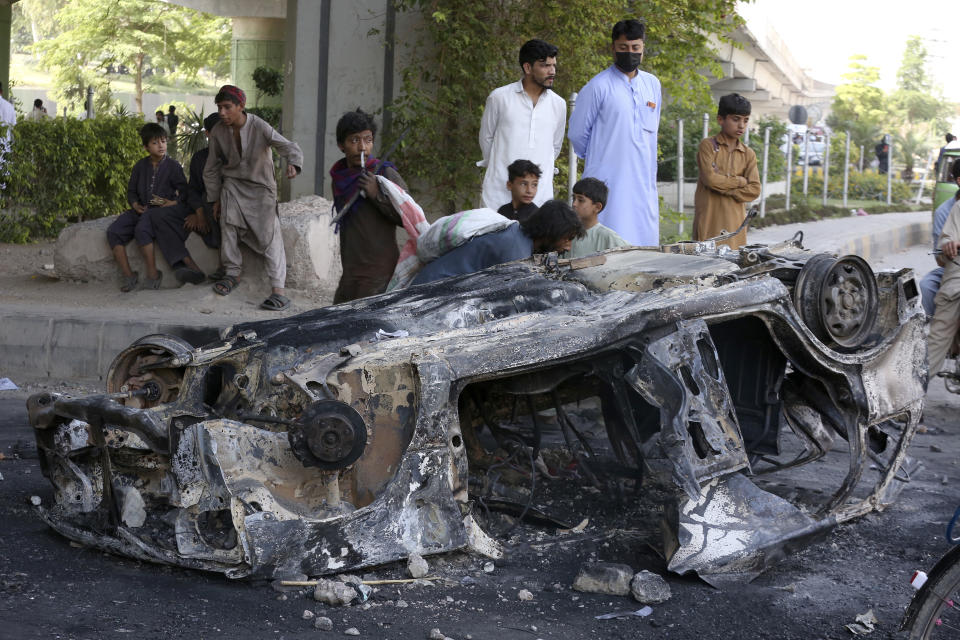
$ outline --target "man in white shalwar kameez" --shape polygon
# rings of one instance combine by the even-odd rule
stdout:
[[[533,203],[538,206],[553,198],[554,166],[561,149],[566,122],[566,101],[552,91],[556,70],[557,47],[542,40],[527,41],[520,49],[519,62],[524,74],[522,80],[495,89],[487,98],[478,137],[483,159],[477,165],[486,168],[482,189],[482,206],[495,210],[511,201],[511,194],[507,187],[509,165],[516,160],[529,160],[538,166],[542,176]]]
[[[612,35],[615,64],[593,77],[578,94],[569,125],[568,137],[577,155],[586,159],[582,177],[592,177],[603,181],[609,188],[608,202],[600,216],[600,222],[615,231],[631,245],[654,246],[659,244],[659,207],[656,183],[657,167],[657,137],[662,101],[660,82],[656,77],[637,68],[642,59],[644,43],[644,25],[636,20],[624,20],[614,26]]]

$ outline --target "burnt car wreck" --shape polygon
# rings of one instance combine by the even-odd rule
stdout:
[[[467,547],[495,557],[501,551],[475,511],[469,471],[490,465],[491,448],[522,449],[534,460],[545,445],[543,409],[555,409],[554,430],[581,480],[599,485],[628,478],[641,496],[647,483],[660,482],[675,493],[675,508],[664,511],[664,552],[670,569],[714,581],[755,576],[792,544],[818,531],[888,505],[909,477],[907,449],[920,417],[926,384],[924,320],[912,271],[874,273],[862,259],[810,253],[795,241],[718,252],[713,242],[618,250],[569,262],[550,255],[282,319],[238,325],[224,332],[223,341],[195,348],[172,336],[146,336],[117,356],[108,373],[106,394],[77,398],[38,393],[27,401],[44,472],[55,488],[55,503],[38,511],[47,524],[71,540],[139,559],[250,577],[318,576]],[[568,414],[589,397],[599,405],[607,460],[579,430]],[[833,485],[800,505],[776,491],[794,471]],[[818,468],[828,455],[847,457],[842,472],[831,475]]]

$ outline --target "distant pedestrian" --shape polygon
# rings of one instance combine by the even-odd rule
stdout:
[[[508,165],[520,158],[532,161],[540,168],[543,178],[534,202],[538,206],[553,197],[553,183],[555,171],[555,161],[561,150],[566,120],[566,101],[552,91],[557,67],[558,48],[542,40],[534,39],[523,44],[519,52],[519,62],[523,75],[521,80],[495,89],[486,100],[479,136],[482,158],[477,166],[486,167],[483,181],[482,202],[484,207],[496,210],[511,198],[505,188]]]
[[[936,305],[935,300],[943,277],[945,261],[942,255],[938,253],[938,244],[939,238],[950,212],[954,205],[960,198],[960,162],[955,162],[952,167],[950,177],[958,189],[954,197],[947,198],[935,211],[933,217],[932,232],[933,250],[938,267],[924,275],[919,284],[922,305],[927,315],[932,317],[935,313]]]
[[[177,156],[177,130],[180,119],[175,112],[177,107],[170,105],[165,119],[170,133],[170,155]]]
[[[751,111],[751,103],[738,93],[724,95],[719,101],[717,119],[721,131],[716,136],[708,137],[701,141],[697,155],[699,174],[695,198],[695,214],[693,222],[693,241],[706,240],[737,229],[745,220],[745,204],[759,198],[761,187],[755,152],[740,140],[747,127]],[[746,229],[721,243],[736,249],[746,244]]]
[[[26,119],[30,121],[41,121],[49,117],[40,98],[35,99],[33,108],[29,114],[27,114]]]
[[[6,153],[10,150],[10,146],[12,142],[12,130],[17,122],[16,112],[13,105],[4,96],[2,83],[0,83],[0,126],[5,127],[5,132],[0,140],[0,169],[4,165]]]
[[[875,147],[875,152],[878,163],[878,174],[887,174],[889,169],[889,135],[884,135],[884,137],[879,141]]]
[[[170,130],[168,125],[165,119],[165,113],[161,110],[156,110],[155,115],[157,124],[163,128],[167,135],[168,140],[170,136]]]
[[[632,245],[659,245],[659,204],[656,184],[657,164],[657,136],[662,102],[660,81],[654,76],[637,68],[643,59],[645,26],[635,19],[617,22],[612,31],[612,51],[615,63],[592,78],[579,94],[571,117],[568,136],[577,155],[585,159],[584,177],[594,177],[604,182],[610,190],[610,197],[601,215],[601,221]]]

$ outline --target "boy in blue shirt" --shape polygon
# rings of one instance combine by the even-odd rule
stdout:
[[[139,274],[131,270],[125,246],[132,239],[136,239],[145,262],[147,274],[142,288],[160,289],[162,274],[156,270],[154,240],[156,236],[154,228],[154,217],[160,217],[176,212],[180,194],[184,193],[187,185],[182,166],[166,154],[167,144],[167,134],[158,123],[148,123],[140,129],[141,141],[149,155],[135,164],[129,181],[127,198],[131,208],[119,215],[107,230],[107,238],[122,275],[121,292],[131,292],[137,285]]]

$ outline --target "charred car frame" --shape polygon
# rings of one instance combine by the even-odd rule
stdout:
[[[108,373],[106,394],[75,398],[39,393],[27,401],[44,472],[55,488],[55,504],[38,510],[48,525],[72,540],[134,558],[243,576],[322,575],[467,547],[496,557],[500,546],[474,518],[468,472],[489,454],[481,437],[538,454],[544,434],[537,414],[552,406],[566,448],[584,479],[599,482],[618,473],[639,485],[662,478],[676,493],[676,508],[665,513],[665,555],[672,571],[696,572],[710,581],[756,575],[791,542],[888,504],[910,475],[906,451],[921,413],[926,383],[924,320],[912,271],[874,273],[862,259],[809,253],[796,239],[774,246],[747,246],[735,252],[708,242],[619,250],[568,262],[550,255],[282,319],[238,325],[224,332],[222,341],[196,348],[173,336],[146,336],[118,355]],[[830,450],[849,461],[819,503],[794,504],[763,485],[799,468],[815,470]],[[596,454],[568,416],[572,402],[597,398],[612,466]],[[518,408],[531,418],[519,432],[502,426]]]

